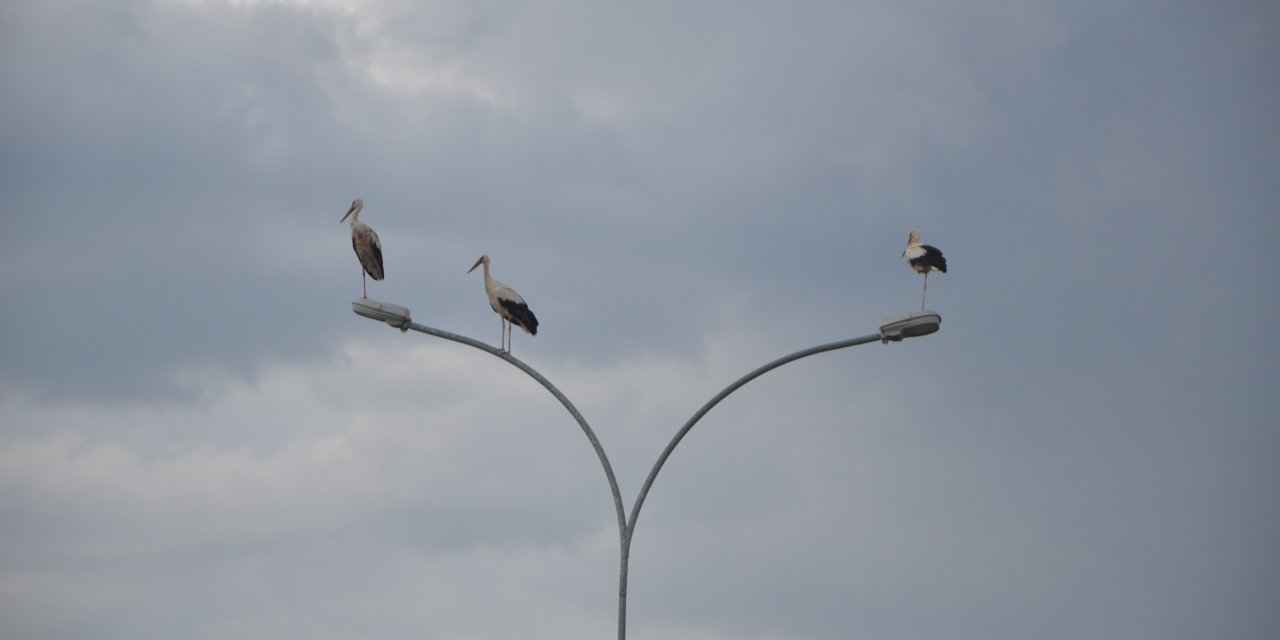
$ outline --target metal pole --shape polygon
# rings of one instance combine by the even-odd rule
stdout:
[[[597,437],[581,414],[562,392],[535,370],[509,353],[468,337],[408,321],[408,311],[398,308],[405,313],[403,318],[396,317],[394,323],[383,317],[379,318],[404,331],[409,329],[467,345],[490,354],[511,364],[538,382],[560,401],[573,417],[589,440],[599,459],[606,475],[614,503],[619,530],[620,548],[618,623],[618,640],[626,640],[626,603],[630,546],[641,508],[659,472],[676,447],[698,421],[727,396],[761,375],[789,363],[812,355],[877,341],[902,340],[901,336],[887,338],[883,326],[881,333],[821,345],[798,351],[770,362],[746,374],[728,386],[701,407],[679,430],[665,448],[650,471],[636,499],[628,519],[625,514],[620,492],[613,469]]]

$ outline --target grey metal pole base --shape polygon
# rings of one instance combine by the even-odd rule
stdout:
[[[412,330],[468,345],[506,361],[533,378],[557,398],[573,417],[589,440],[603,467],[613,499],[620,537],[619,599],[618,610],[618,640],[625,640],[626,624],[626,601],[630,547],[641,508],[659,472],[676,447],[699,420],[730,394],[761,375],[791,362],[816,354],[879,341],[886,344],[933,333],[940,329],[941,319],[938,313],[928,309],[887,318],[878,333],[804,349],[772,361],[746,374],[728,386],[702,406],[679,430],[665,448],[651,469],[634,503],[629,518],[625,515],[621,496],[612,467],[599,441],[584,418],[562,392],[535,370],[509,353],[473,339],[412,322],[408,308],[361,297],[352,303],[353,312],[383,322],[404,332]]]

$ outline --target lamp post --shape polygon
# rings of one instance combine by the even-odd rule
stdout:
[[[550,392],[572,415],[590,442],[603,467],[613,499],[620,537],[620,557],[618,601],[618,640],[626,640],[626,603],[630,549],[640,510],[659,472],[675,448],[699,420],[722,400],[747,383],[768,372],[789,363],[812,355],[878,341],[886,344],[933,333],[940,329],[941,316],[932,310],[923,310],[889,318],[882,324],[878,333],[803,349],[770,362],[742,376],[705,403],[679,430],[665,448],[651,469],[634,503],[629,517],[625,514],[621,495],[612,467],[604,450],[591,428],[573,404],[549,381],[535,370],[509,353],[468,337],[414,323],[408,308],[361,297],[352,303],[353,312],[383,322],[404,332],[412,330],[468,345],[506,361],[534,379]]]

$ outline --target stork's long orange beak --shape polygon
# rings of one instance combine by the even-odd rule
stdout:
[[[354,204],[343,217],[340,221],[340,224],[346,220],[352,213],[355,209]]]
[[[467,272],[468,273],[472,272],[476,268],[481,265],[483,261],[483,257],[479,259],[476,262]]]

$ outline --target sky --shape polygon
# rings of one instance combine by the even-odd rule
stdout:
[[[341,217],[355,197],[382,240],[387,280],[369,283],[370,297],[410,308],[416,322],[497,345],[499,323],[471,266],[482,253],[538,314],[538,336],[515,333],[513,354],[553,382],[587,418],[613,465],[627,510],[666,442],[705,401],[755,366],[809,346],[876,333],[885,318],[919,309],[922,280],[900,257],[910,228],[946,254],[950,272],[931,276],[926,306],[943,317],[939,333],[888,345],[877,342],[800,360],[750,383],[712,410],[674,451],[644,504],[631,549],[627,636],[700,640],[1274,638],[1280,626],[1280,343],[1268,329],[1280,312],[1270,253],[1280,239],[1280,9],[1273,2],[1077,1],[610,2],[486,0],[33,0],[0,3],[0,637],[11,639],[598,639],[616,634],[619,531],[605,474],[578,426],[546,390],[505,362],[465,345],[392,329],[351,313],[361,273]]]

